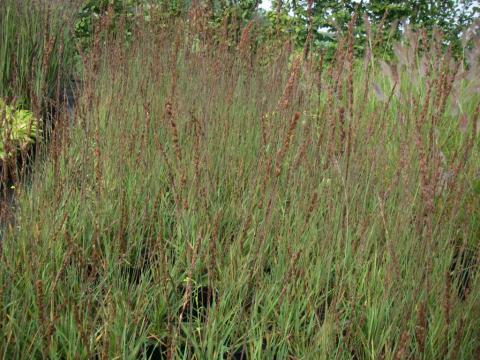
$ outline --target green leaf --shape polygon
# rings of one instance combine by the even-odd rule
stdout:
[[[34,142],[38,132],[37,127],[38,122],[31,111],[23,109],[18,109],[11,105],[6,104],[4,100],[0,98],[0,160],[12,154],[6,152],[5,148],[8,143],[9,150],[14,151],[22,149]]]

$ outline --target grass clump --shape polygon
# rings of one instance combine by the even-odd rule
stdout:
[[[30,187],[17,187],[18,205],[15,222],[4,231],[0,267],[0,347],[5,357],[97,358],[279,359],[476,358],[480,339],[479,277],[480,199],[475,190],[480,160],[478,141],[479,97],[462,97],[476,70],[457,62],[435,42],[412,34],[406,57],[383,66],[367,55],[363,62],[353,57],[355,39],[352,29],[340,39],[333,61],[323,65],[313,52],[306,57],[293,53],[289,44],[278,49],[258,49],[251,55],[247,29],[236,51],[217,42],[193,11],[191,20],[167,29],[153,26],[138,34],[127,50],[121,39],[112,38],[96,46],[84,60],[86,71],[74,128],[61,127],[53,134],[49,160],[37,164]],[[265,56],[275,60],[264,64]]]
[[[20,106],[39,112],[49,111],[55,102],[62,98],[64,86],[69,80],[75,65],[75,45],[69,31],[69,27],[64,18],[66,6],[55,6],[51,0],[31,1],[1,0],[0,5],[0,66],[0,96],[9,100],[15,100]]]

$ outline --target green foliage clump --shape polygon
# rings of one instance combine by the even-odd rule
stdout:
[[[13,155],[15,151],[24,149],[34,142],[37,136],[37,120],[29,110],[21,109],[11,105],[7,105],[0,97],[0,160],[2,160]]]

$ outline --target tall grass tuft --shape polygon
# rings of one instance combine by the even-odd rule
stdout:
[[[0,63],[0,96],[10,100],[14,99],[16,103],[32,110],[43,110],[59,97],[59,92],[61,92],[75,69],[75,45],[64,16],[66,11],[49,0],[35,1],[26,1],[4,0],[0,3]]]
[[[352,27],[341,39],[333,61],[320,66],[314,52],[295,53],[287,43],[277,49],[258,48],[247,56],[248,46],[225,48],[197,16],[196,22],[178,22],[175,27],[144,26],[135,35],[136,39],[126,49],[122,38],[109,34],[85,58],[84,87],[75,112],[76,125],[63,131],[53,156],[36,167],[31,186],[19,189],[15,221],[3,233],[0,269],[0,350],[5,358],[80,358],[297,359],[438,359],[475,358],[480,340],[479,274],[480,200],[477,187],[480,159],[478,131],[478,94],[473,91],[475,69],[455,61],[437,42],[413,33],[396,47],[399,57],[383,65],[370,55],[361,61],[351,56],[355,43]]]

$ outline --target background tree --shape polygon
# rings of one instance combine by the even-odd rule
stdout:
[[[376,27],[381,21],[385,39],[391,36],[398,39],[407,23],[413,29],[421,28],[431,32],[435,27],[444,34],[445,44],[451,44],[457,53],[461,48],[460,39],[462,32],[480,13],[480,7],[477,0],[404,0],[393,2],[386,0],[315,0],[311,1],[311,18],[307,13],[309,0],[273,0],[270,12],[258,8],[262,0],[88,0],[82,8],[77,26],[77,35],[87,38],[92,28],[92,19],[112,2],[116,11],[125,11],[135,4],[152,3],[158,5],[165,17],[185,16],[189,7],[201,5],[208,9],[211,27],[217,27],[227,25],[231,33],[238,35],[231,41],[237,42],[241,27],[254,19],[261,28],[258,32],[258,41],[281,41],[286,37],[293,39],[297,47],[303,48],[308,35],[309,17],[311,21],[311,46],[315,49],[333,50],[336,45],[336,34],[346,30],[347,25],[356,10],[358,13],[356,27],[356,48],[360,53],[365,43],[365,33],[364,14],[372,25],[373,31],[377,31]],[[386,45],[388,50],[388,41],[384,41]]]

